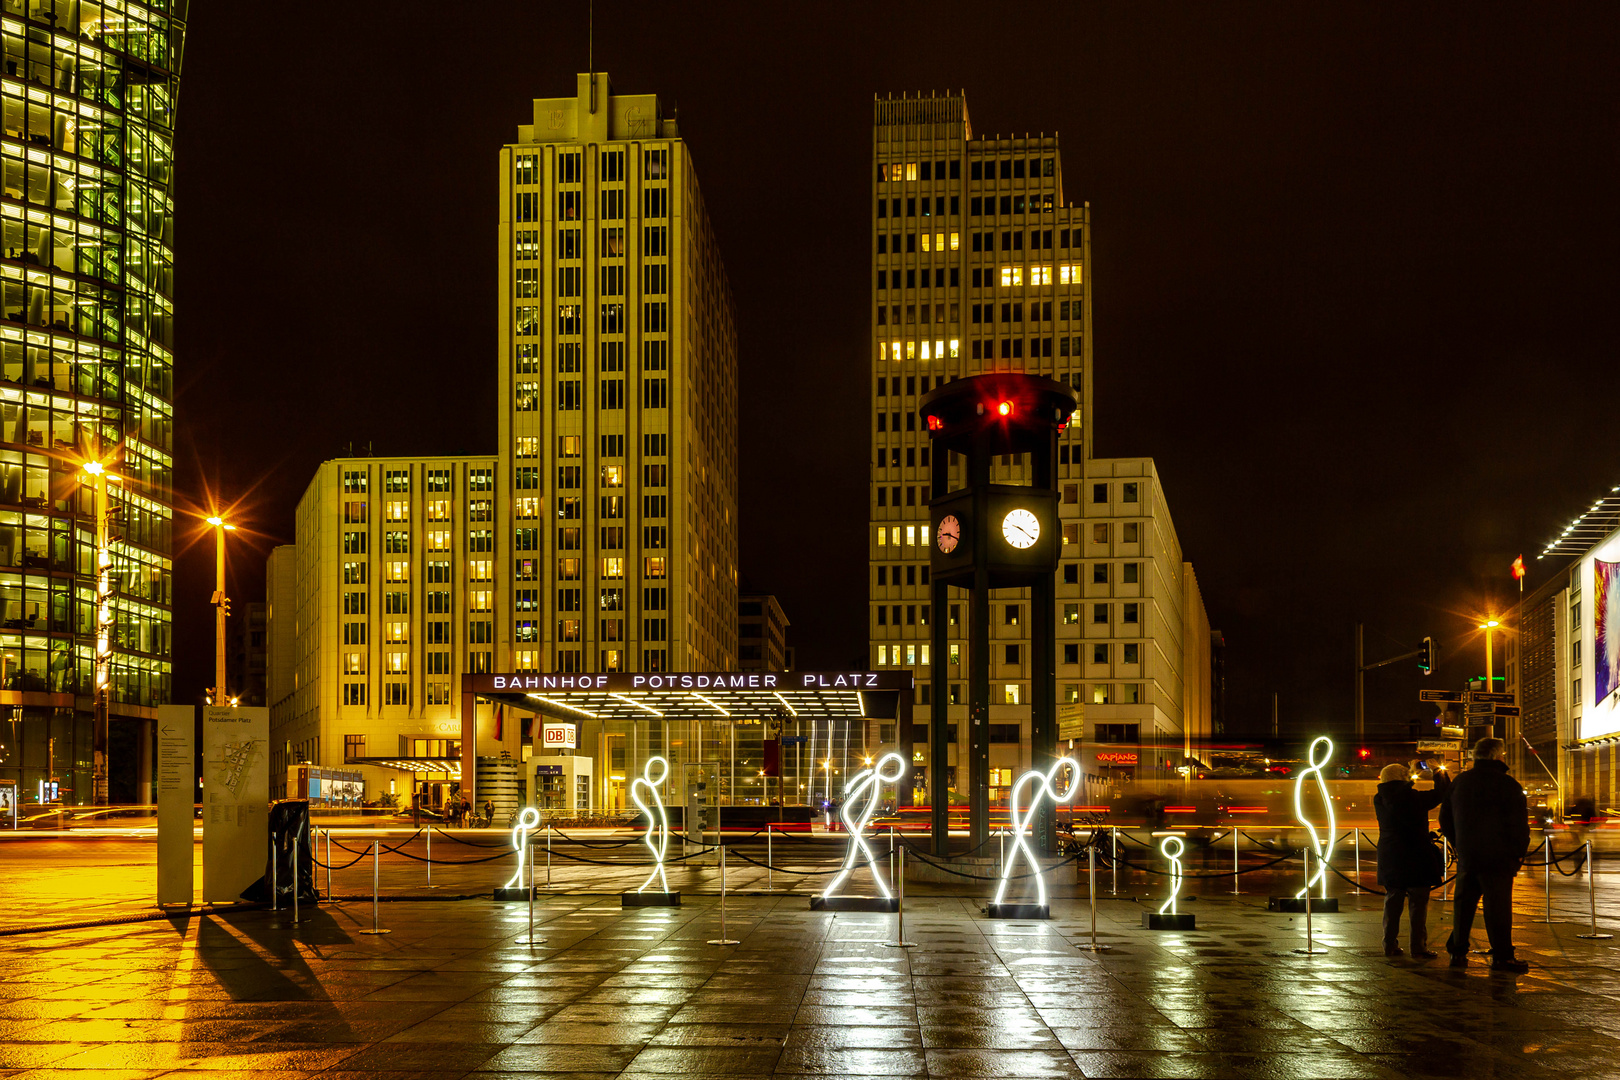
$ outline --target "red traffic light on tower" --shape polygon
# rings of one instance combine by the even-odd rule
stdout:
[[[1002,400],[997,407],[997,411],[999,415],[1005,417],[1012,414],[1014,407],[1013,402],[1006,400]]]
[[[1364,761],[1370,757],[1371,753],[1370,749],[1363,747],[1357,750],[1357,757]]]

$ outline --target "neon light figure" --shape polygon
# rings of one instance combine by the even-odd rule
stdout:
[[[512,843],[514,848],[518,853],[517,867],[512,877],[503,888],[520,890],[526,888],[525,879],[525,866],[529,850],[528,837],[531,832],[538,828],[540,816],[537,810],[531,807],[525,807],[521,812],[513,830]]]
[[[1054,806],[1068,802],[1076,792],[1080,774],[1078,763],[1072,758],[1064,757],[1056,760],[1045,774],[1032,770],[1021,775],[1013,785],[1009,794],[1009,814],[1014,840],[1011,851],[1007,853],[994,903],[1001,905],[1015,863],[1021,853],[1031,867],[1038,891],[1038,904],[1044,908],[1047,904],[1042,868],[1026,842],[1026,828],[1044,796],[1050,798]],[[1054,784],[1055,778],[1063,767],[1071,769],[1068,787],[1059,794]],[[1028,806],[1020,811],[1020,792],[1028,785],[1034,786]]]
[[[1294,804],[1296,818],[1307,829],[1317,862],[1315,873],[1307,881],[1304,887],[1295,894],[1296,899],[1303,898],[1320,879],[1322,898],[1327,899],[1326,871],[1331,859],[1335,842],[1336,821],[1326,781],[1322,771],[1332,758],[1334,747],[1329,737],[1320,736],[1312,742],[1309,753],[1310,767],[1300,773],[1296,781]],[[1306,780],[1313,773],[1327,818],[1325,845],[1312,821],[1305,816],[1303,805],[1303,791]],[[1316,758],[1319,745],[1325,748],[1320,760]]]
[[[631,798],[648,820],[644,842],[654,858],[654,869],[636,893],[644,892],[656,877],[661,883],[663,892],[669,893],[664,864],[669,838],[667,814],[657,787],[667,779],[669,768],[667,760],[658,755],[647,759],[642,777],[633,781],[630,791]],[[656,820],[652,809],[638,795],[638,788],[647,788],[650,798],[656,809]],[[657,777],[652,776],[655,764],[660,769]],[[657,842],[653,842],[656,828]]]
[[[873,879],[885,900],[892,898],[874,854],[865,841],[863,831],[876,811],[883,784],[895,784],[905,774],[906,764],[901,754],[890,752],[881,757],[873,768],[863,770],[851,778],[844,790],[840,816],[851,837],[843,868],[823,892],[825,897],[834,896],[856,866],[858,854],[863,854],[870,865]],[[884,769],[892,762],[892,773]]]
[[[1169,898],[1159,910],[1160,915],[1168,914],[1173,916],[1178,914],[1177,903],[1183,876],[1181,857],[1184,852],[1184,842],[1179,836],[1168,836],[1161,841],[1161,852],[1170,864],[1169,878],[1170,892]]]

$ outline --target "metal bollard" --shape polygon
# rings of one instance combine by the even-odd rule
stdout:
[[[725,845],[719,844],[719,861],[721,890],[720,897],[720,938],[708,940],[707,944],[724,946],[738,944],[738,940],[728,939],[726,931],[726,868]]]
[[[915,947],[916,943],[905,940],[903,915],[904,903],[904,877],[905,849],[903,845],[897,851],[898,869],[895,873],[897,896],[896,912],[897,918],[897,932],[895,941],[882,943],[887,947],[906,948]],[[891,858],[891,871],[895,870],[895,859]]]
[[[300,829],[293,839],[292,856],[293,884],[292,888],[293,906],[293,924],[297,925],[300,921],[298,896],[300,883],[298,859],[299,851],[299,841],[305,827],[304,823],[300,823]]]
[[[767,872],[768,892],[774,891],[773,876],[772,831],[771,823],[767,823],[766,827],[767,841]]]
[[[1112,878],[1111,895],[1118,897],[1118,832],[1117,827],[1111,827],[1112,847],[1111,863],[1112,869]]]
[[[379,927],[380,855],[380,841],[374,839],[372,843],[374,860],[373,923],[373,927],[368,930],[362,929],[359,933],[367,935],[380,935],[392,932]]]
[[[1451,861],[1448,838],[1442,834],[1442,851],[1443,859],[1442,872],[1444,879],[1442,901],[1449,901],[1451,897],[1451,876],[1446,876],[1446,871],[1449,867]]]
[[[1311,878],[1311,848],[1307,847],[1303,849],[1306,888],[1304,892],[1307,935],[1306,948],[1292,950],[1296,953],[1307,955],[1318,955],[1325,954],[1326,950],[1314,948],[1313,907],[1311,892],[1309,885]]]
[[[1239,831],[1235,825],[1233,829],[1233,872],[1234,882],[1233,895],[1240,895],[1239,860]]]
[[[1544,916],[1534,921],[1548,924],[1552,923],[1550,904],[1550,883],[1554,857],[1551,834],[1546,834],[1544,845]]]
[[[330,827],[326,831],[326,839],[327,843],[326,854],[327,896],[328,903],[335,903],[332,888],[332,875],[331,832]]]
[[[552,827],[548,822],[547,829],[547,888],[550,889],[552,885],[552,872],[551,843]]]
[[[272,911],[279,911],[278,866],[278,861],[275,840],[273,836],[269,839],[270,853],[272,907]]]
[[[1594,876],[1595,868],[1593,860],[1593,848],[1590,839],[1585,842],[1586,850],[1586,866],[1588,885],[1591,932],[1576,935],[1579,939],[1592,940],[1610,940],[1614,935],[1599,932],[1596,920],[1595,899],[1595,880]]]
[[[1353,829],[1354,836],[1355,858],[1355,875],[1356,881],[1353,890],[1353,895],[1360,895],[1362,891],[1359,886],[1361,875],[1361,870],[1360,849],[1359,845],[1360,837],[1360,828]]]
[[[426,832],[426,888],[431,889],[437,888],[432,882],[432,870],[431,841],[433,830],[430,822]]]
[[[1097,905],[1095,829],[1092,834],[1088,841],[1088,872],[1090,907],[1090,944],[1086,948],[1093,952],[1107,951],[1111,946],[1097,944]]]
[[[517,944],[526,944],[531,946],[544,943],[546,939],[536,938],[534,932],[535,863],[532,854],[532,846],[525,842],[525,851],[528,856],[527,861],[528,876],[527,915],[528,932],[526,937],[518,940]]]

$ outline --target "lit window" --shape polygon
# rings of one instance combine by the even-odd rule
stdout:
[[[921,359],[925,361],[931,359],[932,355],[931,353],[930,342],[924,340],[921,344]]]
[[[905,165],[905,180],[914,182],[917,178],[917,162],[907,162]]]
[[[540,499],[536,497],[521,497],[514,500],[516,518],[534,518],[539,516]]]
[[[1059,267],[1059,283],[1066,285],[1077,285],[1082,283],[1082,271],[1081,264],[1068,264]]]
[[[919,656],[921,665],[925,666],[929,665],[929,644],[923,644],[919,646],[920,653]]]
[[[960,344],[959,339],[951,339],[949,343],[949,358],[958,358],[960,351]]]
[[[945,345],[944,341],[934,341],[934,355],[936,359],[945,359]]]
[[[391,560],[386,563],[386,581],[391,583],[409,581],[409,570],[410,564],[408,560]]]
[[[539,438],[530,436],[516,438],[516,456],[522,458],[537,457],[539,452]]]
[[[426,515],[428,520],[435,521],[448,521],[450,517],[449,501],[441,499],[427,502],[426,507]]]
[[[1031,285],[1048,285],[1052,284],[1051,270],[1050,266],[1041,265],[1031,266]]]
[[[959,234],[955,232],[951,232],[949,239],[949,246],[950,250],[955,251],[959,249]]]
[[[878,645],[877,662],[878,666],[886,666],[888,661],[888,645]]]
[[[391,652],[386,655],[387,673],[392,674],[403,674],[408,672],[409,668],[408,662],[409,654],[402,652]]]
[[[897,547],[901,546],[901,530],[899,526],[894,526],[891,530],[891,538],[892,546]]]
[[[932,251],[932,235],[924,232],[921,236],[922,251],[927,252]]]
[[[1109,704],[1109,688],[1108,684],[1093,684],[1091,698],[1093,704]]]
[[[902,346],[900,341],[892,341],[891,346],[892,359],[899,362],[902,358]]]
[[[960,663],[960,645],[956,643],[949,644],[948,662],[952,665],[956,665]]]
[[[887,546],[887,528],[880,526],[877,530],[877,546],[883,547]]]
[[[906,546],[915,546],[916,542],[916,526],[905,526],[906,536]]]
[[[428,530],[426,534],[427,550],[432,551],[448,551],[450,547],[450,530]]]
[[[388,521],[405,521],[409,519],[409,505],[407,500],[389,500],[386,504],[386,516]]]
[[[469,610],[475,612],[489,612],[493,610],[493,592],[489,590],[474,590],[469,593]]]
[[[361,652],[349,652],[344,654],[343,670],[346,675],[365,675],[365,654]]]
[[[644,560],[644,576],[648,578],[665,578],[667,574],[667,565],[666,558],[662,556],[648,557]]]
[[[905,647],[906,662],[907,666],[914,666],[916,663],[916,646],[908,643]],[[897,664],[898,662],[898,654],[897,656]]]
[[[905,359],[910,360],[916,359],[916,343],[913,341],[907,341],[905,344]]]
[[[607,487],[623,487],[623,465],[608,464],[602,466],[602,484]]]
[[[1004,703],[1008,705],[1016,705],[1020,704],[1020,684],[1004,684]]]
[[[385,642],[392,644],[399,644],[408,642],[409,623],[405,621],[390,621],[385,624]]]
[[[493,577],[493,560],[471,560],[469,564],[469,579],[475,581],[491,581]]]
[[[1002,267],[1000,273],[1000,284],[1004,287],[1021,286],[1023,282],[1023,267]]]
[[[606,578],[622,578],[624,574],[624,558],[620,556],[609,556],[601,558],[602,576]]]

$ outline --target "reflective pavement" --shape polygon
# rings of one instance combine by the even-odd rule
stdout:
[[[1488,973],[1482,957],[1462,971],[1381,956],[1376,896],[1346,901],[1346,914],[1315,919],[1322,956],[1302,956],[1303,918],[1265,912],[1263,898],[1206,896],[1185,905],[1199,917],[1197,933],[1155,933],[1139,929],[1141,904],[1124,899],[1101,902],[1101,955],[1084,951],[1088,912],[1081,901],[1055,900],[1053,921],[988,922],[971,898],[925,897],[909,902],[905,932],[916,948],[893,949],[893,915],[811,913],[804,897],[730,897],[726,930],[740,946],[707,945],[721,931],[717,897],[688,898],[683,909],[620,909],[617,897],[565,895],[535,905],[540,944],[525,945],[527,905],[479,901],[383,903],[384,936],[361,936],[373,916],[369,902],[318,908],[295,928],[289,913],[249,912],[0,938],[0,1076],[137,1078],[210,1072],[250,1078],[611,1076],[1252,1077],[1547,1077],[1620,1072],[1620,945],[1576,940],[1579,923],[1536,924],[1527,904],[1516,933],[1533,970],[1523,977]],[[1431,909],[1431,928],[1442,936],[1449,923]]]

